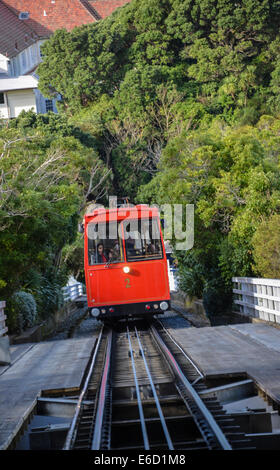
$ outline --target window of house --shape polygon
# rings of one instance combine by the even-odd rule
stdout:
[[[29,12],[20,12],[19,14],[19,18],[20,20],[24,20],[29,19]]]
[[[13,61],[9,61],[8,64],[8,72],[9,76],[13,77],[15,75],[14,72],[14,68]]]
[[[16,57],[13,60],[13,66],[14,76],[18,76],[20,74],[20,70],[19,59],[20,58]]]
[[[4,93],[2,92],[0,92],[0,105],[6,104],[5,103]]]
[[[46,99],[45,102],[46,108],[46,112],[51,111],[53,111],[54,110],[53,105],[53,101],[48,99]]]
[[[26,66],[26,59],[25,50],[21,55],[21,59],[23,70]]]
[[[31,58],[32,64],[35,64],[37,60],[37,56],[36,54],[37,50],[36,49],[36,45],[34,45],[30,48],[31,54]]]

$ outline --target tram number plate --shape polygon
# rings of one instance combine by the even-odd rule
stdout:
[[[130,282],[130,278],[125,278],[125,283],[126,283],[125,287],[128,288],[132,287],[131,286]]]

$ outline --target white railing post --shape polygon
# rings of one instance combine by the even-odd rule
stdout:
[[[4,309],[6,305],[6,302],[2,301],[0,301],[0,337],[4,336],[7,333],[8,329],[5,324],[6,316],[5,314],[4,316]]]
[[[243,277],[232,277],[233,285],[234,303],[236,308],[236,312],[252,318],[257,318],[274,323],[280,324],[280,279],[251,278]]]
[[[79,296],[83,295],[83,284],[79,283],[77,283],[75,284],[66,286],[62,288],[63,295],[64,299],[64,302],[72,301],[77,299]]]
[[[170,265],[170,262],[168,258],[167,260],[168,269],[169,287],[171,292],[176,292],[177,290],[177,283],[176,274],[177,270]]]
[[[3,365],[7,365],[11,363],[11,359],[9,347],[9,337],[5,334],[9,331],[5,324],[6,316],[4,313],[4,309],[6,305],[6,302],[2,301],[0,301],[0,364]]]

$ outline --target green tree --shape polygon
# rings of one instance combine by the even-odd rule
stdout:
[[[0,297],[8,299],[14,291],[24,290],[34,295],[39,304],[39,313],[48,307],[41,301],[48,290],[50,299],[52,289],[54,298],[52,308],[58,300],[58,289],[64,284],[67,277],[67,271],[61,264],[61,253],[65,244],[74,242],[77,232],[77,223],[88,200],[104,193],[110,172],[100,159],[96,150],[82,144],[80,139],[74,137],[71,127],[66,132],[60,128],[61,120],[57,118],[58,129],[55,134],[54,121],[43,126],[39,125],[42,118],[25,112],[17,121],[12,121],[11,126],[0,131]]]
[[[274,214],[259,225],[252,239],[253,254],[254,262],[255,262],[254,271],[258,276],[266,278],[280,278],[280,214]]]
[[[280,207],[279,140],[278,136],[280,121],[269,116],[263,116],[256,126],[239,126],[235,128],[224,124],[218,119],[207,131],[197,130],[170,140],[164,150],[158,167],[159,171],[150,183],[139,190],[138,200],[160,204],[170,202],[195,204],[195,229],[194,246],[191,252],[177,255],[182,279],[181,284],[189,295],[212,291],[231,293],[233,276],[249,276],[253,274],[254,266],[253,235],[257,233],[264,217],[279,213]]]

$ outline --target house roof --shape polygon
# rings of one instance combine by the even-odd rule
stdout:
[[[35,42],[38,38],[36,34],[24,21],[19,19],[13,12],[10,8],[5,5],[0,0],[0,53],[6,57],[11,58],[15,56],[20,52],[28,47]]]
[[[38,80],[32,76],[30,75],[24,75],[26,76],[21,76],[14,78],[4,78],[0,80],[0,92],[15,90],[29,89],[33,89],[38,87]]]
[[[102,19],[112,14],[115,9],[124,5],[130,2],[132,0],[88,0],[88,2],[98,13],[101,17]]]
[[[0,0],[3,3],[7,6],[18,16],[20,12],[29,12],[29,19],[24,20],[20,20],[29,27],[41,37],[45,38],[50,36],[55,30],[64,28],[69,31],[72,30],[75,26],[79,26],[100,20],[102,18],[95,9],[93,5],[87,0],[40,0],[38,3],[38,0]]]

